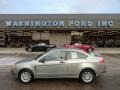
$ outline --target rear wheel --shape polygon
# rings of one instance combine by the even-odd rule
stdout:
[[[23,70],[19,73],[19,77],[20,81],[24,83],[28,83],[33,80],[34,76],[33,78],[33,73],[29,70]]]
[[[80,75],[80,79],[85,83],[91,83],[95,78],[95,73],[91,70],[85,70],[83,71],[82,71]]]

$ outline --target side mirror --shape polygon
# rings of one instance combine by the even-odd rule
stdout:
[[[64,57],[60,57],[61,60],[64,60]]]
[[[43,58],[38,62],[40,62],[44,63],[45,61],[45,59]]]
[[[41,62],[44,63],[46,61],[42,60]]]

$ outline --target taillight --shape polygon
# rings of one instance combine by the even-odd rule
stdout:
[[[103,58],[100,62],[100,63],[104,63],[105,61]]]

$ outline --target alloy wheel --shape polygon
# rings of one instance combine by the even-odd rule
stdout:
[[[29,83],[33,78],[33,77],[32,73],[28,70],[25,70],[21,72],[19,76],[19,78],[21,81],[21,82],[25,83]]]
[[[82,72],[80,77],[83,82],[88,83],[92,82],[94,80],[95,74],[90,70],[86,70]]]

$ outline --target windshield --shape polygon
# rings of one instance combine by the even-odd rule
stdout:
[[[36,60],[44,54],[41,54],[37,56],[33,59]]]

